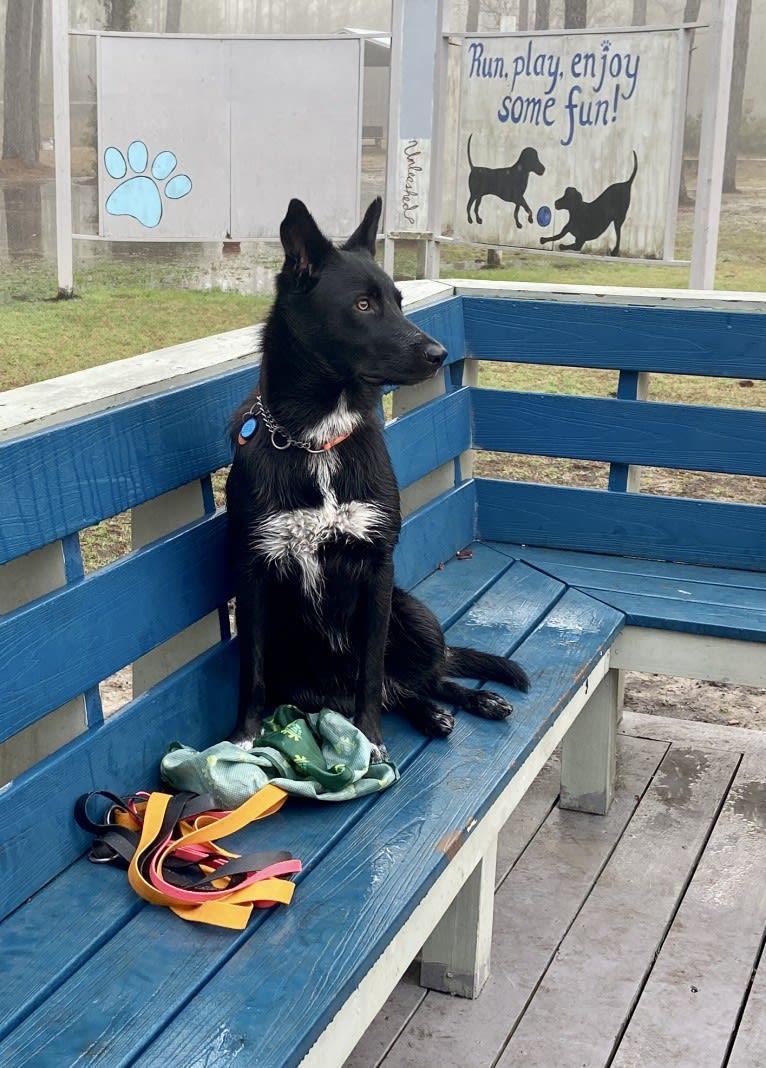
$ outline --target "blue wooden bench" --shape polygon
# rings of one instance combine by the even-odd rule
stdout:
[[[554,749],[562,743],[562,805],[605,812],[612,792],[620,668],[627,667],[766,685],[766,505],[668,499],[637,492],[635,464],[766,475],[766,413],[663,405],[642,399],[648,371],[727,375],[762,382],[766,376],[766,318],[741,301],[713,311],[692,297],[652,305],[648,297],[600,299],[593,292],[558,296],[433,283],[409,287],[411,316],[450,348],[450,363],[432,383],[395,392],[388,436],[407,513],[397,557],[398,580],[431,604],[452,641],[519,658],[534,679],[530,694],[514,695],[515,715],[502,725],[461,715],[449,741],[427,741],[394,716],[385,734],[402,779],[382,795],[334,806],[290,800],[277,815],[242,835],[241,848],[288,848],[305,862],[292,905],[258,914],[241,934],[188,924],[134,896],[123,873],[87,862],[88,840],[71,818],[75,798],[93,788],[122,793],[158,785],[158,762],[173,739],[201,748],[225,736],[234,721],[237,648],[229,629],[230,579],[225,559],[225,516],[216,509],[211,473],[229,463],[226,419],[255,378],[256,331],[241,331],[6,394],[0,407],[0,822],[0,929],[5,978],[0,989],[0,1064],[10,1066],[246,1064],[340,1066],[419,950],[424,985],[474,997],[488,974],[495,850],[498,831]],[[478,389],[477,359],[605,367],[620,371],[616,397],[581,398]],[[473,477],[475,449],[594,459],[610,463],[609,485],[599,490]],[[81,549],[90,525],[127,510],[132,516],[133,550],[86,574]],[[105,680],[132,664],[133,697],[113,715],[104,715]]]

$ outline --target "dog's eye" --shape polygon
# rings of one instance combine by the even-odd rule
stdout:
[[[366,312],[370,310],[371,304],[369,299],[365,297],[360,297],[356,302],[356,308],[361,312]]]

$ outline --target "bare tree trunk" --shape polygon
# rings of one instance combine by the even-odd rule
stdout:
[[[517,31],[526,31],[529,27],[529,20],[530,0],[519,0],[517,27]]]
[[[469,0],[466,17],[466,32],[477,32],[478,26],[480,7],[480,0]]]
[[[42,21],[42,0],[10,0],[6,13],[5,46],[3,149],[3,159],[15,158],[27,163],[36,163],[39,158],[39,92]]]
[[[736,193],[736,168],[741,122],[742,124],[745,78],[748,53],[752,7],[752,0],[738,0],[735,24],[734,55],[735,59],[732,72],[722,190],[725,193]]]
[[[646,25],[647,17],[647,0],[633,0],[633,7],[631,24],[634,26],[641,26]]]
[[[686,0],[683,16],[683,23],[693,23],[698,21],[701,3],[701,0]],[[679,204],[684,205],[692,205],[693,201],[687,190],[684,166],[682,164],[679,194]],[[692,39],[690,49],[690,57],[694,47],[693,32],[692,30]]]
[[[567,28],[585,28],[587,25],[587,0],[564,0],[564,26]]]
[[[135,0],[105,0],[105,30],[110,31],[118,31],[127,32],[131,31],[135,4]]]
[[[537,30],[545,30],[549,29],[550,17],[550,0],[537,0],[535,8],[535,17],[534,28]]]
[[[182,0],[166,0],[165,33],[179,33],[180,31]]]

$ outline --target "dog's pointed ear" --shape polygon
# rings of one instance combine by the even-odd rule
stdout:
[[[323,263],[332,249],[332,244],[322,233],[303,202],[295,198],[290,201],[286,215],[280,226],[280,236],[286,259],[286,264],[291,266],[296,276],[312,276],[318,273]]]
[[[372,202],[367,209],[361,223],[342,247],[345,250],[352,251],[360,249],[368,251],[374,258],[376,251],[376,241],[378,230],[378,226],[382,210],[382,200],[379,195]]]

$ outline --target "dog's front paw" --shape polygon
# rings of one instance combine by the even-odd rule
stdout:
[[[263,730],[261,725],[254,726],[246,723],[244,726],[236,728],[229,736],[228,740],[235,745],[244,751],[249,752],[255,748],[259,743]]]
[[[369,764],[381,763],[385,763],[389,761],[388,753],[385,745],[382,741],[380,744],[371,744]]]
[[[453,730],[455,721],[452,713],[446,709],[438,705],[434,705],[426,710],[427,714],[424,716],[422,726],[425,734],[435,738],[443,738],[448,736]]]

